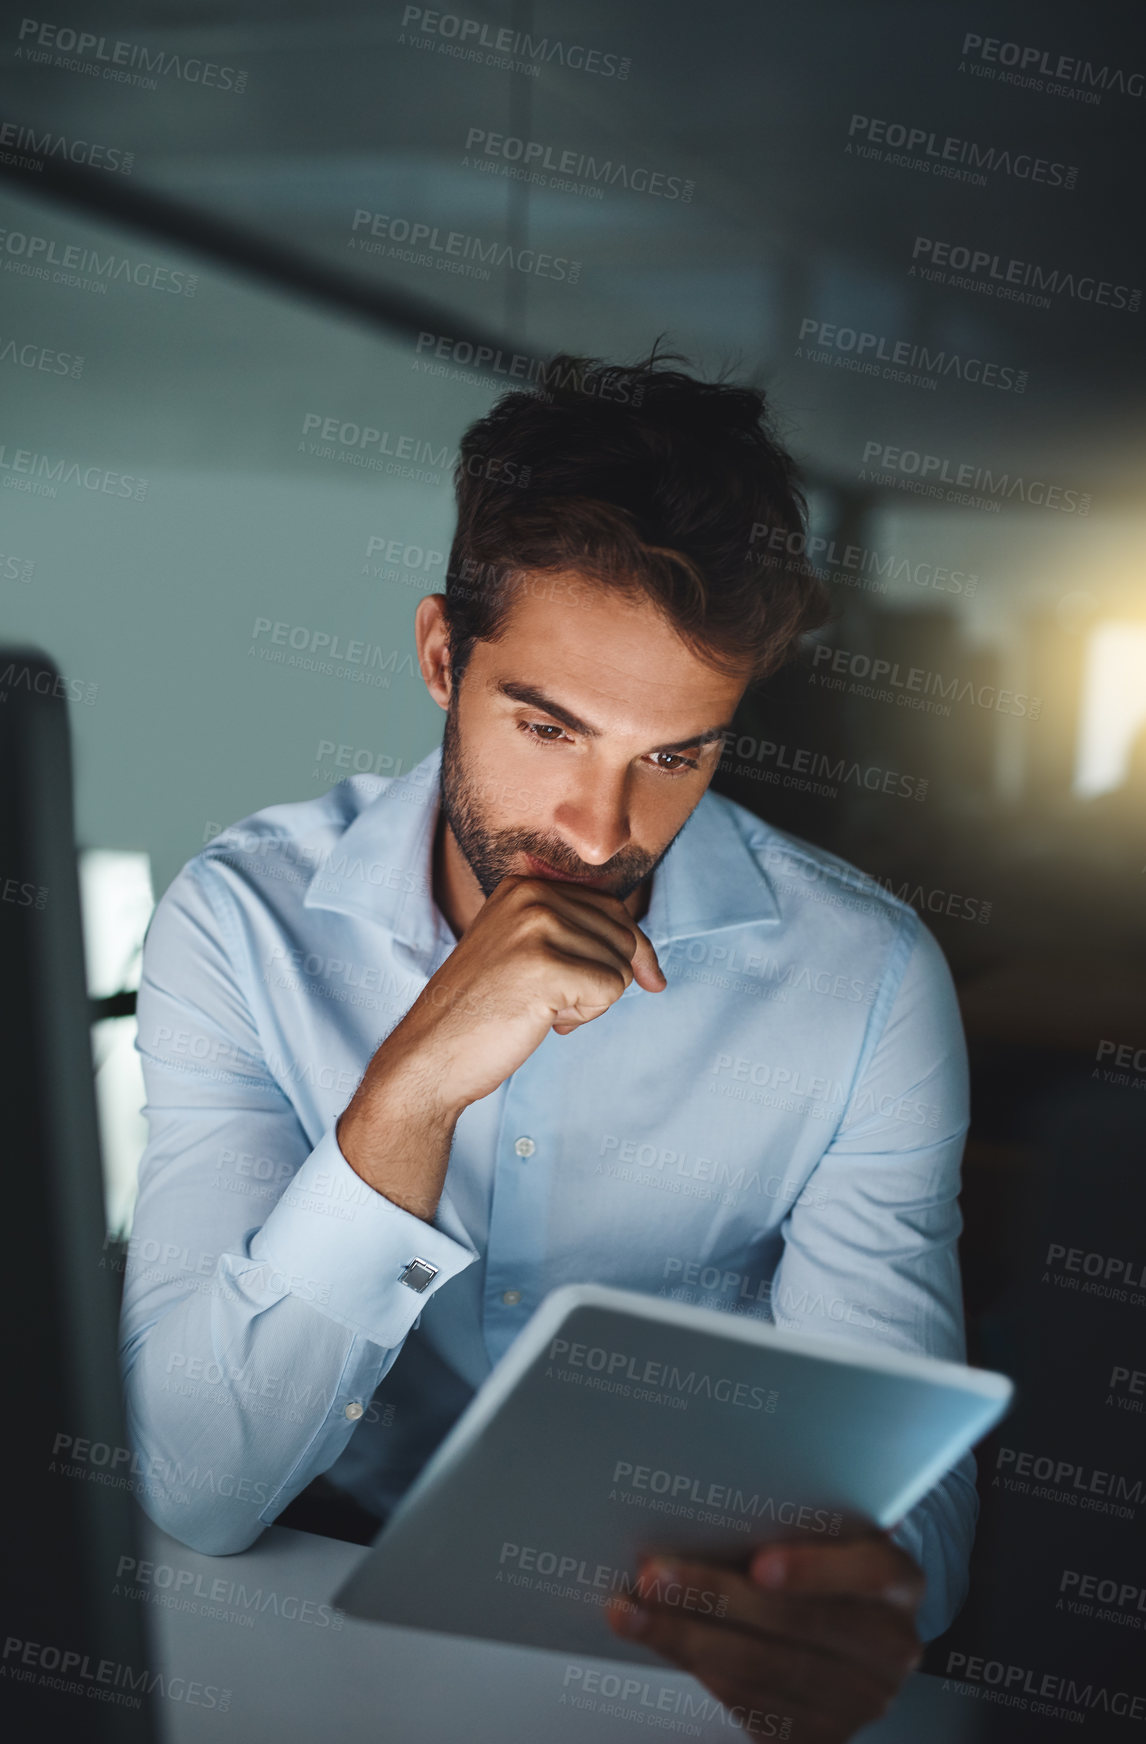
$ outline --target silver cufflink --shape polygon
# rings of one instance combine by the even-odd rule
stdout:
[[[399,1281],[415,1292],[420,1293],[424,1292],[432,1280],[437,1276],[438,1268],[423,1259],[414,1257],[400,1275]]]

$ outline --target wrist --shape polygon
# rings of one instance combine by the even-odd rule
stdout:
[[[462,1106],[441,1095],[441,1079],[426,1071],[425,1063],[375,1057],[358,1089],[335,1125],[335,1138],[344,1159],[370,1188],[426,1222],[435,1214],[447,1168],[454,1128]]]
[[[470,1100],[452,1088],[456,1077],[448,1062],[439,1058],[431,1049],[408,1042],[396,1032],[376,1051],[347,1110],[361,1101],[362,1111],[385,1125],[397,1121],[425,1124],[428,1129],[451,1131]]]

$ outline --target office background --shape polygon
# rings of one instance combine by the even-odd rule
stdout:
[[[957,978],[974,1068],[974,1123],[966,1159],[964,1271],[972,1358],[1017,1376],[1019,1410],[980,1454],[983,1512],[971,1600],[927,1665],[941,1674],[958,1654],[1135,1689],[1136,1600],[1070,1611],[1066,1571],[1146,1592],[1141,1414],[1146,1356],[1146,1143],[1146,593],[1143,586],[1144,243],[1129,191],[1141,184],[1146,34],[1133,7],[890,5],[496,4],[445,12],[392,4],[108,5],[8,18],[0,35],[5,105],[0,144],[0,612],[5,638],[45,648],[68,680],[94,996],[131,990],[150,902],[217,829],[267,804],[310,796],[356,769],[399,774],[433,745],[442,722],[413,665],[412,608],[440,585],[452,527],[450,462],[462,428],[555,349],[633,362],[659,337],[701,371],[757,379],[808,477],[815,555],[832,588],[834,621],[798,663],[750,702],[717,784],[743,804],[849,859],[915,904],[941,941]],[[127,1230],[140,1126],[126,1006],[97,1029],[111,1232]],[[1070,1726],[981,1700],[983,1737],[1048,1737]],[[1059,1472],[1036,1494],[1003,1485],[1023,1453]],[[1095,1470],[1123,1480],[1109,1512],[1077,1504]]]

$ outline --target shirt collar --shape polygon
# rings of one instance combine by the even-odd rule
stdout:
[[[371,921],[388,929],[415,960],[428,965],[439,947],[442,921],[433,899],[433,847],[440,800],[439,782],[441,746],[404,775],[393,780],[361,810],[314,874],[305,893],[304,907],[332,910]],[[781,913],[761,859],[769,831],[762,823],[747,840],[740,830],[731,803],[707,791],[652,876],[649,908],[640,925],[658,950],[666,944],[740,926],[779,921]]]
[[[433,846],[439,806],[439,775],[441,746],[404,774],[389,781],[376,798],[367,803],[337,841],[313,875],[303,899],[305,907],[331,910],[373,922],[389,930],[395,939],[418,963],[430,963],[436,952],[442,921],[433,899]]]

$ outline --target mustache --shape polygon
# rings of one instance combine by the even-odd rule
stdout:
[[[497,833],[496,850],[507,856],[521,852],[529,854],[560,872],[566,872],[572,877],[605,881],[643,876],[654,864],[655,857],[639,850],[621,852],[605,862],[596,865],[588,864],[571,855],[566,845],[528,831],[513,830]]]

